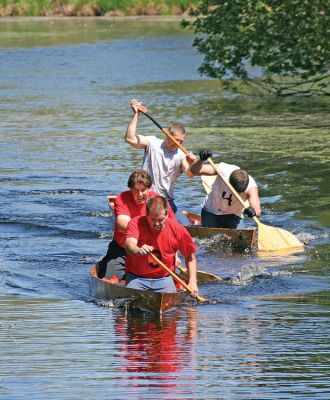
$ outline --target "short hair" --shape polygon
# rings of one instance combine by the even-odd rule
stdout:
[[[130,189],[135,187],[134,186],[137,184],[143,184],[146,188],[150,189],[152,185],[152,180],[150,175],[146,170],[140,169],[136,169],[130,176],[128,180],[128,186]]]
[[[175,122],[171,124],[168,130],[169,132],[173,134],[174,132],[175,131],[184,135],[186,134],[185,128],[183,124],[178,122]]]
[[[168,213],[168,208],[169,206],[168,201],[165,197],[161,196],[154,196],[150,198],[149,198],[146,203],[146,212],[148,216],[151,211],[155,212],[159,212],[163,210],[165,210],[166,216]]]
[[[244,192],[247,188],[249,183],[249,177],[248,173],[244,170],[240,169],[237,169],[230,174],[229,181],[230,183],[237,192],[240,193]]]

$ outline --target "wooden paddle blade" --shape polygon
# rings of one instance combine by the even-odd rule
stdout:
[[[197,296],[196,299],[199,301],[197,302],[204,303],[208,303],[209,301],[209,300],[201,296]]]
[[[197,283],[200,284],[206,283],[209,282],[219,282],[223,280],[222,278],[214,274],[203,271],[197,271]],[[184,279],[188,279],[188,274],[187,270],[181,267],[178,267],[178,268]]]
[[[215,175],[211,176],[201,175],[201,178],[202,184],[206,193],[209,193],[211,191],[212,187],[213,184],[216,179],[217,176]]]
[[[197,280],[198,284],[209,282],[218,282],[222,281],[222,278],[214,274],[202,271],[197,271]]]
[[[263,251],[280,251],[288,249],[288,250],[293,251],[293,250],[300,251],[304,250],[304,243],[300,242],[298,238],[291,233],[281,228],[269,226],[261,223],[262,222],[258,221],[258,250]]]

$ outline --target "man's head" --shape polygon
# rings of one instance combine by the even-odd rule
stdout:
[[[166,198],[162,196],[155,196],[148,199],[146,205],[146,210],[147,220],[151,229],[158,232],[162,230],[165,226],[168,215],[168,206],[169,208],[168,202]]]
[[[130,176],[128,180],[128,186],[133,196],[134,200],[137,204],[141,204],[146,202],[149,193],[152,185],[152,181],[150,176],[147,171],[140,169],[136,169]]]
[[[249,182],[249,177],[248,173],[244,170],[240,169],[237,169],[230,174],[229,181],[230,183],[238,193],[242,193],[243,192],[247,189]]]
[[[168,130],[175,139],[181,144],[184,142],[186,132],[183,124],[176,122],[172,123]],[[170,138],[166,137],[164,141],[166,148],[171,151],[174,151],[178,148]]]

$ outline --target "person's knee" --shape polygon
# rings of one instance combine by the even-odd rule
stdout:
[[[143,288],[141,284],[141,283],[138,278],[134,279],[133,279],[126,284],[126,287],[133,289],[143,290]]]
[[[121,280],[124,279],[125,275],[125,258],[123,257],[117,257],[119,258],[109,260],[107,263],[106,270],[106,278],[110,278],[114,275],[116,275],[120,281]]]
[[[169,293],[173,293],[177,292],[176,287],[175,285],[172,277],[167,277],[165,281],[164,279],[163,286],[163,287],[161,291],[164,292]]]

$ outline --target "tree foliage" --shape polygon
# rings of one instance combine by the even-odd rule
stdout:
[[[287,95],[296,93],[313,94],[329,94],[328,86],[330,74],[329,49],[330,28],[329,24],[330,4],[328,0],[201,0],[198,7],[189,14],[195,18],[191,21],[182,21],[183,27],[192,26],[196,35],[194,45],[204,56],[204,60],[199,69],[200,73],[218,79],[227,78],[228,85],[234,79],[239,79],[247,83],[257,84],[262,88],[274,92],[279,95]],[[249,73],[251,67],[261,67],[263,79],[253,79]]]

